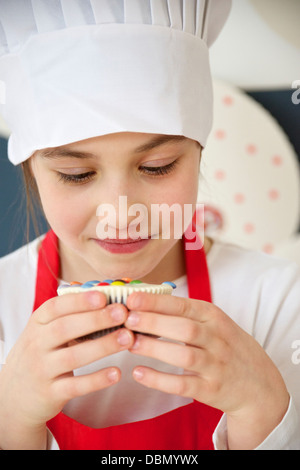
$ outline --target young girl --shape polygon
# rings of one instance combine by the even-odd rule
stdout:
[[[201,153],[211,126],[211,92],[207,48],[216,37],[228,13],[228,1],[81,1],[67,2],[19,1],[1,2],[1,36],[0,77],[6,84],[6,101],[2,110],[12,130],[9,145],[9,157],[14,164],[22,164],[27,185],[36,193],[51,229],[48,233],[0,261],[0,337],[5,347],[5,360],[0,373],[0,449],[300,449],[299,408],[299,365],[293,359],[293,345],[299,338],[300,273],[296,265],[205,238],[203,247],[188,248],[186,231],[181,239],[162,237],[162,225],[154,237],[149,233],[141,239],[130,238],[129,230],[137,221],[129,213],[125,225],[121,216],[111,226],[117,236],[106,238],[97,236],[99,204],[110,204],[118,215],[120,196],[126,196],[128,206],[143,204],[151,227],[151,209],[155,203],[196,207]],[[105,296],[97,292],[86,292],[56,297],[57,286],[62,282],[114,279],[125,277],[156,284],[170,279],[178,286],[172,296],[135,293],[128,297],[127,304],[106,304]],[[116,331],[97,339],[77,343],[76,338],[113,326],[121,326]]]

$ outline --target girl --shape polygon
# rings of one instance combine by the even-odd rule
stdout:
[[[211,92],[207,48],[215,38],[228,13],[228,2],[98,1],[69,2],[24,2],[15,9],[16,1],[1,3],[2,43],[1,76],[6,84],[7,96],[3,112],[13,130],[9,143],[9,157],[14,164],[22,163],[27,184],[36,192],[51,229],[47,234],[0,261],[1,288],[0,331],[6,355],[0,374],[0,448],[5,449],[294,449],[299,448],[299,372],[292,358],[292,344],[300,335],[298,322],[300,277],[298,266],[206,239],[202,248],[187,249],[187,231],[181,239],[163,238],[161,224],[156,237],[131,238],[128,233],[135,220],[129,215],[125,226],[116,219],[115,238],[97,237],[97,210],[100,203],[110,204],[117,212],[121,196],[127,196],[128,206],[138,203],[146,206],[148,218],[154,203],[196,207],[201,149],[205,144],[211,121]],[[126,306],[119,304],[106,305],[105,297],[96,291],[56,297],[59,282],[128,277],[152,283],[174,280],[178,287],[172,297],[138,293],[130,295]],[[75,342],[76,338],[111,326],[121,326],[115,332],[94,340]]]

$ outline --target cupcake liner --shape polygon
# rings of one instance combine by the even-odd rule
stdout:
[[[107,335],[123,327],[125,325],[120,325],[118,326],[109,328],[97,331],[87,335],[82,336],[76,339],[77,342],[82,342],[88,340],[93,340]]]
[[[80,286],[73,286],[65,285],[61,286],[58,290],[58,295],[62,295],[81,292],[94,291],[102,292],[106,296],[107,304],[114,303],[121,303],[126,305],[127,300],[128,296],[134,292],[146,292],[156,294],[171,294],[173,290],[172,286],[167,284],[157,285],[144,285],[139,284],[138,286],[129,286],[131,285],[117,286],[112,285],[108,286],[94,286],[87,288],[83,288]]]
[[[117,285],[92,285],[95,281],[91,281],[83,285],[74,284],[76,285],[62,285],[58,288],[57,292],[59,296],[68,294],[92,291],[102,292],[106,296],[107,304],[118,303],[122,304],[126,306],[128,296],[134,292],[144,292],[156,294],[171,294],[175,285],[172,283],[167,282],[159,285],[154,285],[144,283]],[[77,338],[76,341],[79,342],[99,338],[111,333],[123,327],[125,325],[118,325],[118,326],[105,329]]]

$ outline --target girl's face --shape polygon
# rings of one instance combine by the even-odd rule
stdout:
[[[61,277],[66,281],[76,281],[83,282],[93,279],[119,278],[124,277],[142,279],[146,282],[161,282],[174,279],[184,274],[184,258],[181,240],[174,236],[174,213],[171,209],[172,205],[180,206],[183,214],[184,204],[193,204],[194,209],[197,200],[199,165],[201,152],[199,144],[192,140],[181,137],[136,133],[119,133],[89,139],[63,146],[39,151],[32,157],[31,165],[47,220],[59,239],[61,262]],[[156,205],[165,204],[163,213],[170,215],[170,235],[162,235],[169,222],[160,217],[160,224],[154,224],[153,209],[158,209]],[[140,232],[140,239],[136,239]]]

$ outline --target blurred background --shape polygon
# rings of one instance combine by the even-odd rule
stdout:
[[[214,237],[300,262],[300,220],[299,216],[300,172],[300,37],[299,29],[300,0],[233,0],[232,11],[221,35],[211,49],[211,63],[215,94],[214,126],[203,156],[199,190],[199,202],[205,203],[205,215],[206,233]],[[21,170],[7,161],[7,142],[9,130],[0,115],[0,257],[23,245],[26,241],[26,201]],[[41,214],[39,218],[42,232],[48,228]],[[32,240],[36,235],[31,227],[29,236]]]

